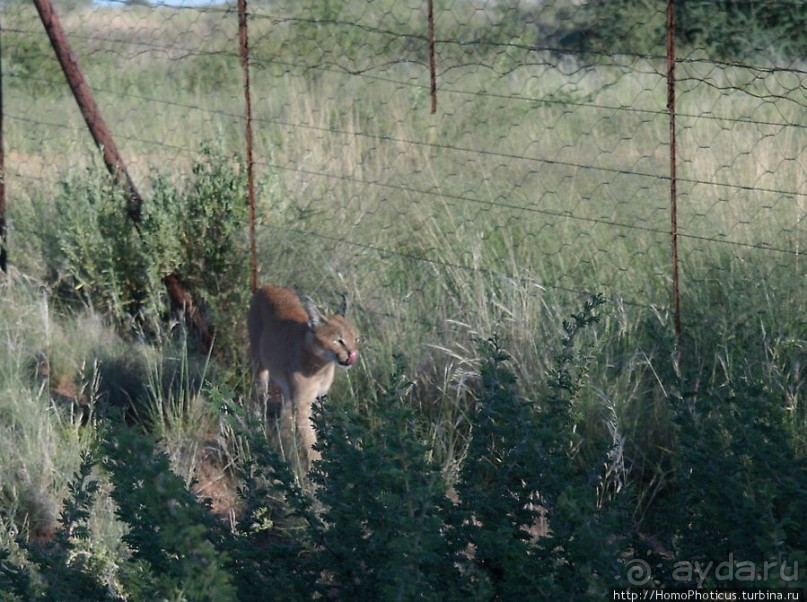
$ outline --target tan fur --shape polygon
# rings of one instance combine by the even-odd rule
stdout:
[[[310,448],[317,440],[310,420],[313,401],[328,392],[334,379],[336,365],[351,366],[358,356],[356,327],[342,315],[322,316],[310,300],[303,300],[291,289],[272,286],[265,286],[254,293],[248,315],[251,358],[256,367],[261,392],[266,402],[270,379],[281,388],[283,396],[281,419],[283,425],[294,425],[301,449],[305,470],[317,454]]]

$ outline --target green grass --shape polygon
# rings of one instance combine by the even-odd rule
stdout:
[[[78,468],[81,454],[94,440],[97,405],[102,395],[102,387],[98,379],[98,366],[112,357],[113,349],[122,347],[122,342],[96,315],[77,315],[70,319],[55,315],[43,290],[26,280],[2,283],[2,316],[0,320],[3,371],[0,390],[0,405],[3,418],[2,450],[4,459],[0,483],[3,500],[2,541],[7,545],[16,532],[25,537],[42,538],[52,535],[61,509],[61,500],[67,493],[67,483]],[[102,540],[120,536],[120,529],[110,522],[112,514],[101,500],[94,534]],[[82,428],[82,421],[91,426]]]
[[[755,70],[687,60],[678,66],[679,213],[683,336],[678,349],[673,332],[669,221],[668,122],[662,60],[622,57],[593,64],[513,49],[478,54],[447,44],[438,48],[438,115],[429,114],[428,77],[420,47],[384,47],[382,38],[350,29],[325,32],[342,43],[341,53],[316,53],[313,25],[264,19],[258,7],[252,26],[260,281],[296,286],[327,309],[346,291],[363,339],[359,365],[338,376],[330,395],[333,404],[362,407],[375,427],[383,425],[384,386],[399,368],[411,379],[411,402],[426,425],[420,434],[448,482],[457,479],[468,444],[470,408],[479,388],[480,342],[497,333],[511,358],[521,397],[545,401],[567,318],[592,291],[609,299],[600,323],[581,342],[583,385],[574,408],[581,466],[598,465],[603,444],[622,450],[634,530],[658,537],[671,550],[683,535],[669,531],[662,518],[681,498],[676,470],[687,457],[687,437],[735,398],[762,399],[781,419],[783,449],[803,461],[807,446],[807,319],[803,145],[804,116],[800,72]],[[236,308],[208,307],[223,318],[230,362],[188,357],[166,323],[159,344],[120,328],[121,310],[92,301],[111,291],[109,268],[98,269],[77,296],[61,294],[74,283],[59,245],[60,203],[76,207],[73,230],[88,222],[101,168],[73,102],[49,62],[34,14],[20,8],[3,48],[13,47],[15,36],[42,51],[38,63],[53,83],[13,76],[5,90],[10,260],[19,276],[2,284],[0,391],[4,429],[0,493],[4,498],[0,544],[9,543],[15,528],[28,534],[55,522],[68,480],[95,434],[55,400],[58,391],[110,406],[138,401],[151,408],[153,434],[187,484],[213,454],[217,468],[251,458],[248,444],[220,426],[202,380],[246,398],[250,376],[244,357],[243,321]],[[65,22],[112,131],[148,203],[169,188],[177,201],[194,188],[193,166],[210,140],[223,157],[242,150],[242,99],[237,58],[198,52],[231,48],[235,18],[218,13],[107,8],[74,12]],[[97,536],[112,550],[119,529],[107,505]],[[398,3],[387,19],[418,28],[423,15]],[[191,230],[166,222],[162,241]],[[150,265],[149,280],[158,284],[163,266]],[[233,287],[232,298],[248,294],[246,280]],[[49,368],[47,380],[36,369],[42,357]],[[72,193],[65,196],[62,181],[78,182]],[[756,412],[740,407],[738,424]],[[386,61],[396,48],[407,61]],[[682,418],[693,407],[693,425]]]

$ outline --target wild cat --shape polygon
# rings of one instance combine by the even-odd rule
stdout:
[[[266,285],[254,293],[248,315],[248,325],[251,359],[256,367],[260,390],[265,401],[268,396],[269,379],[280,387],[283,395],[281,422],[282,426],[295,425],[304,470],[308,470],[310,463],[319,456],[312,448],[317,439],[310,419],[313,402],[328,392],[334,379],[336,366],[349,367],[356,363],[358,356],[357,340],[358,334],[355,325],[345,317],[345,303],[340,311],[333,315],[323,316],[308,298],[300,298],[292,289]]]

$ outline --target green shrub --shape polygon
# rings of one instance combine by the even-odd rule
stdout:
[[[455,599],[459,593],[461,580],[455,565],[456,557],[445,538],[445,523],[449,508],[445,482],[439,466],[433,462],[426,440],[424,425],[418,419],[411,400],[412,386],[399,366],[382,396],[377,425],[374,429],[372,417],[358,409],[321,403],[316,405],[314,421],[317,427],[322,460],[314,464],[313,478],[317,500],[323,507],[315,565],[329,575],[323,588],[337,592],[340,599],[427,600]]]
[[[106,172],[97,172],[75,177],[63,183],[61,189],[55,199],[55,210],[59,220],[52,222],[46,240],[52,247],[45,256],[53,273],[66,276],[72,288],[72,292],[97,310],[105,312],[124,323],[133,321],[146,312],[153,312],[158,305],[159,292],[150,280],[148,258],[140,249],[138,234],[126,211],[127,201],[125,190]]]
[[[807,532],[807,459],[798,449],[798,438],[789,427],[791,417],[783,399],[761,383],[729,375],[725,384],[679,402],[682,406],[677,413],[680,443],[675,469],[676,483],[670,506],[660,505],[658,512],[674,516],[675,558],[706,565],[710,561],[716,565],[721,562],[752,563],[758,568],[773,562],[772,578],[765,579],[761,572],[750,582],[746,579],[743,585],[769,586],[773,584],[803,587],[807,579],[804,561],[807,554],[803,533]],[[713,571],[704,577],[703,586],[721,586],[720,577]],[[669,577],[674,575],[674,562],[665,573]]]
[[[498,44],[512,43],[541,48],[555,48],[574,52],[636,55],[643,56],[663,56],[666,51],[666,3],[653,0],[592,0],[583,4],[557,0],[550,5],[538,7],[515,1],[498,3],[492,12],[497,18],[494,28],[486,27],[480,38]],[[807,7],[802,3],[783,3],[756,1],[677,0],[675,4],[676,36],[680,56],[698,51],[714,59],[737,60],[767,56],[774,59],[804,57],[807,40],[805,25],[807,21]]]
[[[244,411],[228,400],[232,396],[208,386],[207,396],[224,411],[227,436],[242,443],[239,470],[243,508],[239,522],[231,529],[212,514],[208,505],[193,495],[151,438],[129,428],[108,426],[101,463],[113,486],[118,518],[128,527],[123,539],[131,554],[119,560],[111,586],[100,581],[91,563],[70,561],[56,552],[51,561],[28,549],[33,568],[26,570],[5,558],[2,568],[4,583],[22,596],[35,595],[45,599],[68,599],[79,591],[83,600],[114,598],[188,600],[259,600],[268,594],[287,601],[317,598],[407,600],[417,598],[440,600],[539,597],[602,592],[613,580],[618,557],[608,539],[614,540],[589,473],[575,467],[570,399],[557,394],[542,407],[521,397],[504,352],[495,337],[484,344],[481,379],[462,468],[454,486],[456,502],[449,497],[447,480],[429,445],[428,426],[417,412],[417,390],[400,365],[378,392],[379,405],[316,403],[315,416],[322,459],[314,463],[311,479],[314,497],[309,496],[290,468],[268,444],[262,428],[246,420]],[[95,461],[86,460],[75,480],[62,526],[73,540],[57,539],[67,549],[81,537],[96,486],[88,478]],[[568,325],[564,351],[559,355],[555,391],[573,392],[582,374],[573,375],[570,365],[580,361],[571,348],[578,333],[596,320],[597,297]],[[541,513],[538,503],[549,512],[550,533],[530,533]]]
[[[144,204],[142,223],[136,224],[127,216],[125,192],[114,178],[104,172],[89,173],[66,181],[55,201],[57,220],[50,224],[45,235],[47,260],[52,274],[62,276],[67,285],[60,288],[120,322],[153,336],[158,336],[165,331],[167,299],[162,279],[175,274],[203,307],[208,321],[216,326],[217,344],[224,350],[236,354],[239,323],[248,294],[248,275],[246,230],[247,210],[244,176],[237,160],[232,160],[205,146],[199,161],[193,166],[192,177],[184,190],[171,185],[165,177],[154,177],[152,199]]]
[[[240,600],[245,602],[265,600],[268,591],[277,599],[291,601],[312,599],[320,574],[309,560],[313,547],[313,532],[321,526],[313,507],[313,501],[305,492],[288,463],[283,460],[266,439],[262,425],[251,419],[245,419],[245,413],[238,406],[225,403],[229,410],[229,421],[248,450],[240,465],[241,485],[239,490],[244,506],[235,536],[226,542],[227,548],[234,561],[231,565]]]
[[[118,506],[118,515],[130,528],[123,541],[131,548],[135,570],[125,571],[121,579],[125,587],[133,586],[142,593],[162,599],[189,600],[236,600],[231,576],[226,569],[229,559],[222,550],[222,541],[228,536],[226,527],[215,518],[206,506],[188,491],[183,480],[171,471],[169,459],[165,454],[156,453],[153,444],[145,437],[125,428],[106,441],[104,464],[114,485],[112,496]]]
[[[242,343],[239,338],[245,309],[248,305],[249,287],[248,241],[247,236],[248,210],[245,168],[239,159],[227,157],[204,146],[202,159],[192,167],[193,178],[181,204],[182,212],[175,236],[179,239],[184,259],[175,269],[194,295],[198,295],[214,331],[217,347],[227,353],[229,357],[237,356]]]
[[[580,468],[575,457],[579,441],[576,431],[575,403],[584,375],[584,366],[574,349],[575,339],[588,327],[597,321],[596,309],[605,301],[597,295],[585,303],[583,311],[564,323],[565,334],[547,396],[539,403],[520,398],[513,373],[506,365],[507,356],[496,339],[489,339],[482,367],[482,388],[472,420],[472,436],[456,487],[459,502],[457,515],[453,519],[454,549],[471,544],[475,551],[466,564],[465,573],[473,576],[471,596],[484,599],[558,599],[580,595],[602,596],[614,583],[624,546],[621,540],[619,506],[612,511],[609,504],[598,505],[595,485],[602,480],[601,466],[606,463],[606,449],[595,466]]]
[[[676,4],[677,34],[686,48],[703,49],[712,57],[731,59],[746,59],[764,54],[780,57],[802,57],[807,51],[807,6],[803,2],[787,3],[730,0],[719,2],[708,0],[679,0]]]
[[[27,601],[36,599],[60,601],[65,600],[108,600],[115,599],[113,583],[104,583],[104,578],[110,574],[111,570],[104,560],[104,555],[90,546],[89,520],[98,490],[98,481],[91,473],[97,461],[96,452],[92,449],[82,454],[82,463],[69,487],[69,494],[60,517],[59,527],[53,538],[41,544],[31,543],[22,538],[18,538],[18,544],[27,554],[29,562],[28,566],[17,565],[9,560],[9,551],[0,551],[0,592],[8,592],[13,600]]]
[[[62,94],[65,88],[63,73],[46,33],[42,28],[36,13],[22,2],[15,6],[4,5],[4,46],[3,68],[5,77],[4,85],[14,89],[19,89],[35,97],[40,97],[51,94]]]

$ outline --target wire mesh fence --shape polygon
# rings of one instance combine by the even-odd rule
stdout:
[[[431,40],[428,2],[409,0],[402,2],[253,2],[248,5],[249,57],[261,280],[303,255],[320,268],[318,279],[381,272],[373,296],[404,298],[418,288],[410,279],[404,286],[388,265],[423,274],[468,272],[555,290],[603,290],[639,306],[671,306],[673,284],[672,233],[678,239],[682,290],[710,289],[698,302],[729,303],[720,294],[727,279],[805,283],[803,248],[807,238],[807,157],[805,149],[807,64],[804,60],[807,2],[681,2],[674,4],[675,32],[668,31],[665,2],[531,1],[435,0]],[[148,197],[149,176],[158,170],[182,175],[205,142],[213,141],[226,152],[242,153],[245,146],[243,75],[239,65],[238,21],[236,7],[106,2],[95,6],[56,5],[69,40],[134,180]],[[6,3],[2,9],[5,175],[11,258],[26,233],[15,229],[15,211],[24,212],[31,189],[50,190],[68,175],[97,164],[96,152],[35,11],[28,4]],[[668,106],[666,39],[672,32],[677,43],[674,107]],[[676,155],[677,231],[671,232],[671,155]],[[703,310],[692,303],[683,306],[683,321]],[[671,148],[670,109],[675,109],[676,149]],[[438,294],[458,295],[447,279]]]

